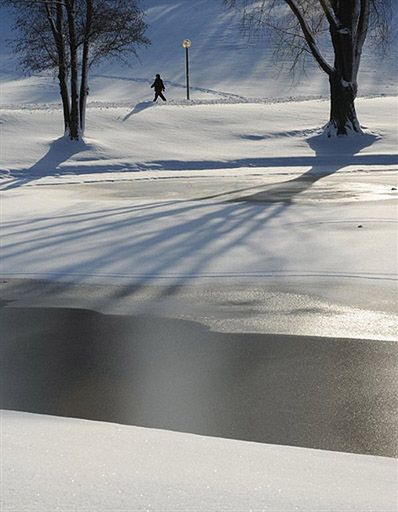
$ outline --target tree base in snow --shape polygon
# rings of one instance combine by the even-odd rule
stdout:
[[[338,136],[341,137],[362,135],[366,133],[364,130],[357,121],[355,124],[349,122],[346,123],[343,130],[338,127],[336,122],[330,120],[323,128],[323,134],[329,138]]]

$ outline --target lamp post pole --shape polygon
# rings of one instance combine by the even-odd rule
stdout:
[[[185,48],[186,66],[186,82],[187,96],[187,100],[190,100],[190,93],[189,74],[189,49],[191,45],[191,41],[189,39],[185,39],[183,42],[183,47]]]
[[[187,96],[187,100],[191,99],[190,98],[190,94],[189,77],[189,49],[190,48],[186,47],[186,78]]]

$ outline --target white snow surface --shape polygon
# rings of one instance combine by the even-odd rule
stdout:
[[[357,104],[364,122],[373,129],[357,137],[328,139],[319,134],[316,128],[327,110],[327,103],[319,100],[280,103],[174,104],[156,107],[146,104],[136,107],[92,107],[89,112],[87,140],[77,144],[53,135],[61,122],[59,109],[5,109],[2,113],[2,253],[1,268],[3,277],[61,280],[77,283],[148,284],[152,283],[185,284],[190,282],[257,283],[271,277],[275,280],[328,280],[348,288],[353,279],[376,283],[382,288],[395,286],[397,270],[396,204],[397,134],[395,97],[360,99]],[[396,339],[395,318],[383,316],[376,320],[371,314],[356,334],[365,337]]]
[[[372,129],[363,136],[329,139],[319,136],[319,129],[328,117],[328,102],[318,100],[302,101],[231,103],[177,103],[166,105],[154,105],[150,102],[124,106],[97,105],[89,109],[86,143],[73,144],[62,137],[62,121],[60,109],[44,106],[33,108],[6,108],[1,111],[1,171],[24,171],[17,177],[28,176],[37,179],[48,176],[51,183],[62,175],[62,182],[81,182],[105,172],[115,179],[122,177],[115,171],[161,171],[162,176],[197,176],[199,171],[209,171],[214,175],[216,170],[231,175],[233,171],[253,174],[255,170],[267,170],[267,174],[276,170],[287,174],[311,170],[328,174],[342,170],[395,169],[397,162],[397,97],[358,99],[358,112],[363,125]],[[65,179],[66,174],[72,174],[73,178]],[[146,178],[158,175],[146,173]],[[138,177],[130,173],[129,178]]]
[[[98,512],[151,511],[156,512],[231,511],[290,511],[321,512],[331,511],[387,512],[396,510],[397,464],[394,459],[220,439],[172,432],[71,419],[2,411],[2,484],[1,511],[6,512],[50,512],[61,511]]]

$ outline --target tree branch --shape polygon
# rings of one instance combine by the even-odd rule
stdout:
[[[360,0],[360,14],[358,24],[357,48],[362,49],[363,44],[366,38],[369,21],[370,11],[370,0]]]
[[[319,0],[320,3],[327,19],[330,25],[333,29],[337,31],[342,28],[342,24],[338,17],[336,15],[329,3],[328,0]]]
[[[306,41],[314,57],[320,66],[322,70],[329,75],[333,74],[334,70],[328,63],[325,59],[320,52],[313,35],[297,4],[295,0],[285,0],[294,14],[298,20],[304,35]]]
[[[362,50],[366,37],[368,29],[370,12],[370,0],[360,0],[360,5],[361,5],[359,18],[357,32],[356,42],[354,52],[355,50],[355,67],[354,71],[356,75],[358,72],[359,66]]]
[[[55,39],[56,41],[60,34],[59,35],[58,32],[56,25],[47,0],[44,0],[44,4],[47,16],[48,21],[49,21],[52,32]]]

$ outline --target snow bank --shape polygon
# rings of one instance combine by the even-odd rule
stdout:
[[[331,512],[346,510],[362,512],[391,512],[396,510],[397,464],[393,459],[228,440],[126,426],[2,411],[2,512],[13,512],[25,510],[41,512],[67,511],[156,511],[160,512],[227,511],[279,511]]]

